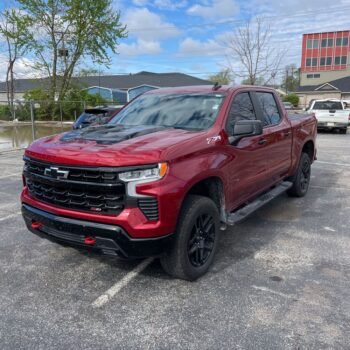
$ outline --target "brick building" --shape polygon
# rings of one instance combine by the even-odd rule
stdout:
[[[314,99],[337,98],[350,99],[350,30],[342,31],[303,34],[302,43],[302,52],[300,78],[300,86],[297,93],[300,99],[300,106],[305,107]]]
[[[302,46],[301,73],[301,77],[300,86],[317,85],[350,76],[350,31],[338,31],[336,32],[314,33],[303,35]]]

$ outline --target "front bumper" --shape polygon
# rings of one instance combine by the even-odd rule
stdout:
[[[120,226],[93,222],[65,217],[59,216],[33,207],[26,204],[22,204],[22,214],[28,229],[35,234],[39,236],[59,243],[90,250],[103,254],[132,259],[133,258],[140,258],[152,256],[158,256],[168,249],[173,239],[173,234],[155,238],[134,239],[129,236]],[[86,238],[91,238],[93,243],[86,240]]]

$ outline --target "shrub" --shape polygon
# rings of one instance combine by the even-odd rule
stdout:
[[[293,104],[293,106],[297,107],[299,103],[299,97],[295,94],[288,94],[283,97],[283,101],[285,102],[289,102]]]
[[[0,118],[1,120],[5,120],[8,121],[12,119],[10,109],[8,105],[0,105]]]

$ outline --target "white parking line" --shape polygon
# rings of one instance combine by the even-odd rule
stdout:
[[[330,162],[317,160],[313,165],[317,165],[318,163],[323,164],[334,165],[339,166],[350,167],[350,164],[348,163],[342,163]]]
[[[0,222],[6,220],[17,216],[21,214],[20,210],[19,212],[17,212],[13,214],[11,214],[7,216],[0,218]]]
[[[115,284],[103,294],[96,299],[92,304],[93,307],[98,308],[104,305],[119,292],[122,288],[126,286],[151,263],[154,261],[154,258],[149,258],[147,259],[146,259],[138,265],[131,271],[125,275],[122,279]]]
[[[252,285],[252,288],[265,292],[267,292],[273,294],[278,295],[285,298],[291,299],[295,298],[291,295],[290,295],[273,290],[266,287],[260,286]]]
[[[18,176],[22,174],[22,172],[17,172],[19,173],[14,173],[2,176],[0,176],[0,179],[11,177],[13,177]]]

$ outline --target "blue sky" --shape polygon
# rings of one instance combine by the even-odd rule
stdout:
[[[230,53],[226,48],[224,43],[226,38],[245,21],[256,16],[264,16],[271,26],[273,33],[271,40],[274,47],[282,48],[287,52],[283,55],[282,66],[293,63],[299,66],[301,53],[301,33],[350,29],[350,0],[341,0],[330,6],[329,0],[206,0],[198,1],[180,0],[176,1],[166,0],[114,0],[113,6],[116,10],[120,10],[122,15],[121,21],[128,26],[129,37],[121,41],[118,50],[120,54],[112,56],[112,64],[110,68],[98,67],[103,73],[135,73],[142,70],[157,72],[177,71],[191,74],[201,77],[205,77],[229,65],[242,71],[237,59],[230,57]],[[31,72],[25,68],[24,61],[18,63],[18,76],[30,76]],[[4,60],[0,57],[0,80],[4,76]],[[5,0],[1,6],[8,5]]]

